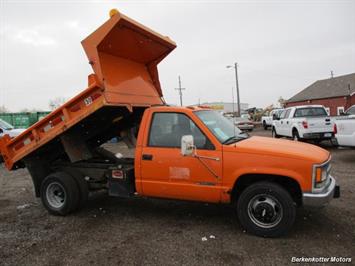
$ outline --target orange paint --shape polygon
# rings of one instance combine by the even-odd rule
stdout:
[[[329,152],[323,149],[313,145],[286,140],[261,137],[252,137],[234,144],[226,145],[221,144],[202,122],[194,115],[195,111],[202,110],[202,108],[187,108],[163,106],[148,108],[144,114],[137,142],[135,166],[136,184],[137,192],[142,195],[147,196],[209,202],[222,202],[227,203],[231,201],[230,193],[237,179],[246,174],[257,174],[286,176],[295,180],[304,192],[310,192],[312,188],[312,164],[322,163],[329,158]],[[207,160],[203,161],[218,175],[218,179],[195,157],[181,155],[179,148],[153,147],[148,146],[148,138],[152,117],[155,112],[173,112],[185,114],[199,127],[216,148],[212,150],[197,150],[198,155],[212,157],[220,160]],[[184,177],[179,179],[171,175],[171,168],[184,169],[180,174]],[[142,154],[149,154],[153,155],[153,160],[149,161],[142,160]],[[186,178],[187,171],[190,176]]]

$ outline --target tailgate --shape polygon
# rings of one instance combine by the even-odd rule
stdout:
[[[157,66],[172,50],[176,48],[176,44],[169,38],[158,33],[118,12],[113,16],[94,32],[81,42],[91,65],[100,83],[105,89],[105,95],[106,101],[110,104],[126,103],[132,105],[145,105],[162,104],[162,92],[159,80]]]
[[[316,117],[314,118],[309,118],[305,119],[307,120],[309,132],[313,133],[332,132],[333,132],[333,125],[334,123],[330,117]]]
[[[355,118],[350,118],[348,119],[338,120],[336,121],[337,127],[337,134],[342,135],[353,135],[355,131]]]

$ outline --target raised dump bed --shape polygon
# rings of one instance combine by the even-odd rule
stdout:
[[[164,104],[158,74],[157,66],[176,46],[174,42],[118,12],[114,12],[109,20],[81,42],[95,74],[89,75],[88,88],[32,126],[19,136],[13,139],[6,135],[0,139],[0,152],[4,159],[6,167],[10,170],[26,165],[31,172],[31,163],[40,158],[42,164],[61,158],[73,162],[93,158],[93,150],[112,137],[118,135],[123,131],[138,126],[144,109],[150,106]]]

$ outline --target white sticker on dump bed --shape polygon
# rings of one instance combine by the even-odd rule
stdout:
[[[186,180],[190,178],[190,170],[189,168],[175,167],[169,167],[169,175],[171,179],[182,179]]]
[[[92,97],[90,96],[84,99],[85,106],[86,105],[87,106],[93,103]]]

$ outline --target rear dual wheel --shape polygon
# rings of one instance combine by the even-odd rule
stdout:
[[[64,216],[82,207],[85,203],[87,199],[88,191],[86,182],[67,173],[63,172],[55,172],[46,177],[42,183],[41,188],[41,199],[44,206],[51,214]]]

